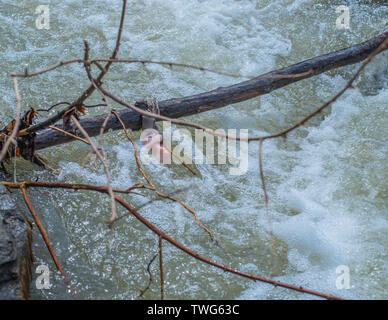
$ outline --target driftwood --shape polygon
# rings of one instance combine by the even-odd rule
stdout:
[[[167,100],[159,101],[160,114],[172,118],[178,118],[191,115],[247,100],[262,95],[266,94],[290,84],[322,73],[340,67],[357,63],[365,59],[385,41],[388,37],[388,31],[384,33],[360,44],[295,64],[282,69],[270,72],[249,80],[227,87],[221,87],[211,91],[187,97]],[[43,129],[38,132],[35,141],[35,150],[43,149],[49,147],[69,142],[75,140],[70,136],[51,129]],[[79,121],[90,137],[99,135],[100,129],[106,118],[106,115],[101,115]],[[137,130],[141,129],[141,116],[137,113],[128,109],[124,109],[117,112],[128,129]],[[120,123],[115,117],[111,117],[106,124],[105,130],[118,130],[123,128]],[[145,102],[137,102],[136,106],[143,109],[147,108]],[[63,129],[62,125],[58,124],[57,127]]]

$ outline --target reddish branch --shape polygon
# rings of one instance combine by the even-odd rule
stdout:
[[[165,299],[164,298],[164,280],[163,263],[162,246],[162,240],[163,240],[162,236],[159,236],[158,247],[159,245],[159,259],[160,277],[160,284],[161,300]]]
[[[188,254],[198,260],[222,270],[237,275],[254,280],[266,283],[296,291],[321,297],[326,299],[335,300],[342,300],[342,298],[332,295],[319,292],[305,288],[301,286],[297,286],[269,279],[256,275],[245,273],[224,265],[222,265],[200,255],[196,252],[186,247],[162,231],[146,219],[127,202],[117,195],[115,195],[115,200],[122,206],[129,211],[132,215],[149,229],[161,238],[167,241],[177,248]],[[87,185],[81,184],[73,184],[58,182],[30,182],[12,183],[2,181],[3,185],[8,188],[20,188],[21,184],[27,187],[54,188],[61,188],[75,190],[79,189],[97,191],[97,192],[108,193],[108,188],[100,186]]]
[[[63,269],[57,257],[49,239],[42,224],[41,223],[32,205],[28,196],[27,191],[26,184],[25,186],[22,182],[19,186],[23,196],[25,202],[35,222],[43,239],[52,258],[58,270],[59,270],[63,277],[66,283],[73,298],[77,299],[77,298],[74,291],[72,287],[69,279]]]
[[[93,151],[97,157],[98,157],[102,164],[104,168],[107,177],[107,181],[108,193],[110,197],[111,201],[111,216],[110,220],[112,221],[117,218],[116,207],[116,205],[114,199],[114,193],[111,184],[111,177],[110,170],[103,157],[96,147],[87,133],[82,127],[74,116],[71,116],[72,121],[73,121],[78,129],[82,133],[89,143]]]
[[[265,212],[266,214],[267,220],[269,227],[269,231],[271,239],[272,252],[273,266],[273,272],[276,276],[277,272],[278,274],[277,257],[275,239],[273,232],[272,224],[269,212],[268,197],[268,196],[265,183],[262,160],[262,145],[264,140],[260,138],[259,143],[259,166],[260,178],[262,183],[262,187],[264,195]]]

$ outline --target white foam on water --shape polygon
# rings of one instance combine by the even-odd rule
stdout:
[[[387,130],[387,117],[388,91],[384,90],[376,96],[362,96],[357,90],[353,90],[333,105],[331,114],[317,127],[309,129],[307,137],[299,140],[301,150],[292,154],[299,162],[281,184],[277,191],[278,197],[294,211],[294,215],[279,219],[274,225],[274,234],[287,243],[289,249],[288,256],[290,274],[278,278],[289,283],[299,283],[302,273],[304,283],[327,292],[354,298],[364,296],[366,290],[373,295],[365,298],[383,298],[387,282],[383,267],[376,267],[382,274],[376,273],[376,278],[367,280],[367,272],[372,266],[385,265],[386,259],[382,243],[387,243],[385,238],[376,242],[376,233],[381,234],[387,231],[386,201],[387,143],[381,133]],[[338,265],[347,265],[351,272],[351,290],[336,290],[335,283],[336,276],[335,271]],[[272,288],[264,289],[263,285],[257,285],[257,289],[249,288],[240,298],[260,298],[267,294],[270,298],[277,295]],[[377,156],[381,150],[385,150],[385,156]],[[373,174],[374,169],[378,171],[378,180]],[[376,293],[376,282],[381,286]],[[367,118],[372,119],[373,128]]]

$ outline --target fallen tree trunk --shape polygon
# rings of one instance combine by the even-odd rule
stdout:
[[[322,73],[340,67],[357,63],[365,59],[382,44],[384,40],[388,38],[388,31],[380,35],[360,44],[328,54],[310,59],[287,67],[282,69],[267,73],[250,80],[239,83],[231,86],[218,88],[211,91],[183,98],[165,100],[159,102],[160,114],[171,118],[178,118],[191,115],[247,100],[257,96],[266,94],[290,84]],[[45,129],[38,132],[35,141],[35,149],[37,150],[69,142],[74,140],[72,137],[51,129]],[[117,112],[127,128],[138,131],[141,127],[141,116],[137,113],[128,109],[124,109]],[[105,114],[90,118],[81,120],[80,123],[90,136],[97,136],[106,117]],[[105,130],[118,130],[123,128],[115,117],[110,117]],[[136,105],[141,108],[145,109],[147,105],[143,102],[137,102]],[[57,125],[58,128],[63,129],[63,125]]]

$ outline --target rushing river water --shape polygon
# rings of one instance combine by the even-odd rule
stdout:
[[[140,210],[143,215],[167,233],[206,257],[243,271],[347,298],[388,299],[388,164],[387,160],[388,148],[388,53],[378,56],[357,81],[357,90],[350,90],[325,112],[288,136],[287,140],[269,140],[264,143],[264,167],[269,197],[269,209],[275,237],[279,274],[273,275],[270,238],[258,168],[258,143],[249,144],[249,169],[244,175],[229,175],[229,165],[196,165],[196,177],[180,166],[149,165],[144,168],[160,190],[166,193],[188,186],[192,187],[176,196],[196,210],[201,220],[214,234],[221,246],[216,246],[188,212],[178,205],[160,200]],[[226,72],[253,76],[367,40],[386,29],[388,10],[386,1],[230,0],[138,0],[129,0],[119,57],[161,60],[192,64]],[[29,191],[58,256],[81,299],[135,299],[148,282],[146,267],[157,249],[157,237],[133,218],[129,217],[117,223],[112,233],[104,222],[111,215],[108,196],[95,193],[40,189]],[[41,1],[22,1],[0,0],[0,54],[1,60],[0,95],[2,127],[12,118],[15,111],[15,99],[10,73],[41,69],[62,60],[83,57],[83,39],[89,40],[92,57],[109,57],[115,43],[122,1],[45,1],[50,10],[50,29],[37,29],[35,9]],[[289,86],[258,98],[188,118],[211,128],[249,129],[250,136],[276,132],[295,123],[341,89],[357,67],[348,66]],[[163,249],[165,280],[165,297],[169,299],[305,299],[314,297],[225,273],[193,259],[165,242]],[[113,65],[104,82],[106,87],[125,100],[132,102],[151,97],[162,99],[186,96],[244,80],[175,67],[173,74],[163,65]],[[19,159],[15,163],[17,180],[61,181],[105,185],[107,179],[100,164],[94,170],[82,164],[90,149],[79,141],[39,151],[59,172],[58,176]],[[89,83],[81,66],[73,64],[34,78],[19,80],[23,110],[30,106],[44,108],[61,101],[73,101]],[[110,132],[103,141],[114,187],[124,188],[143,179],[136,169],[132,148],[122,132]],[[49,264],[51,289],[39,290],[35,287],[36,272],[31,287],[33,299],[68,299],[66,289],[36,228],[34,228],[34,269],[41,264]],[[336,30],[336,6],[348,3],[350,10],[350,30]],[[144,298],[159,299],[158,264],[156,260],[151,268],[154,281]],[[337,266],[349,267],[349,289],[338,289]],[[143,196],[126,197],[134,206],[144,203]],[[88,110],[88,116],[104,112],[104,108]],[[101,100],[95,93],[89,100],[91,104]],[[20,208],[28,212],[21,199]],[[13,170],[13,163],[6,168]]]

